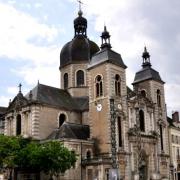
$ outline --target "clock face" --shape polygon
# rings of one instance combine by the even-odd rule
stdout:
[[[121,110],[122,110],[122,105],[120,104],[118,104],[118,109]]]
[[[101,104],[97,104],[97,108],[96,106],[98,112],[100,112],[102,109],[102,105]]]

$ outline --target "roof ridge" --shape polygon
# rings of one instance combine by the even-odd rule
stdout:
[[[69,122],[65,122],[65,124],[71,124],[81,126],[89,126],[89,125],[77,123]]]

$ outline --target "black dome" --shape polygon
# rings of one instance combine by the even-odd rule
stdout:
[[[61,51],[60,56],[60,68],[71,63],[88,62],[92,56],[93,55],[100,50],[97,44],[92,41],[89,40],[86,36],[80,35],[76,35],[71,41],[64,45],[64,46]]]

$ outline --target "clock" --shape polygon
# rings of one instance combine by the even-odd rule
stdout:
[[[102,105],[101,104],[97,104],[97,106],[96,107],[98,112],[100,112],[102,109]]]
[[[122,110],[122,105],[120,104],[118,104],[118,109],[121,110]]]

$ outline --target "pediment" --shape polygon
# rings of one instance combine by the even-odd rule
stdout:
[[[27,105],[28,104],[28,100],[24,97],[22,93],[18,93],[17,95],[10,104],[7,110],[8,111],[14,110],[18,110],[22,108],[22,107]]]

